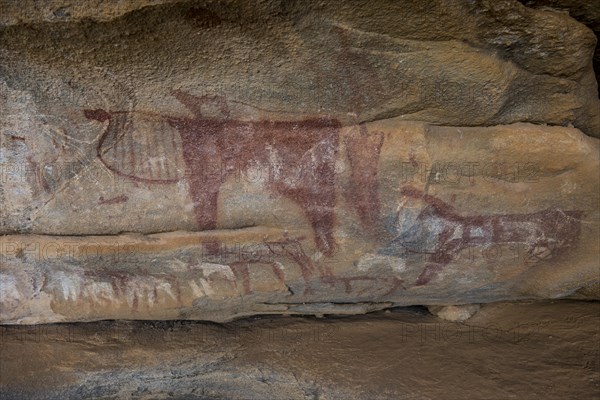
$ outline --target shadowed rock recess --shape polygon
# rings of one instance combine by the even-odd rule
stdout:
[[[300,400],[493,399],[595,399],[599,386],[599,313],[589,303],[561,301],[554,303],[499,303],[487,305],[465,324],[442,321],[432,316],[400,309],[387,313],[318,319],[274,317],[235,321],[224,326],[192,321],[126,321],[26,326],[1,326],[3,399],[85,399]]]

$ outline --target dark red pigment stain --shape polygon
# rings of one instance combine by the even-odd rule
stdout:
[[[304,294],[312,294],[313,290],[311,286],[311,280],[317,270],[322,281],[325,282],[326,278],[332,276],[330,269],[324,267],[319,264],[316,266],[312,259],[305,252],[300,241],[288,238],[279,241],[267,242],[266,244],[272,254],[284,254],[293,260],[300,268],[303,279],[305,283]]]
[[[103,122],[111,119],[111,113],[105,111],[100,109],[90,110],[92,109],[88,109],[84,110],[84,116],[89,119],[98,121]]]
[[[300,206],[313,228],[317,248],[325,255],[331,255],[335,247],[333,232],[334,225],[335,187],[335,163],[338,148],[340,124],[337,120],[329,118],[316,118],[297,121],[260,121],[244,122],[230,119],[226,101],[221,97],[198,97],[177,91],[172,94],[194,114],[193,118],[166,116],[160,116],[180,133],[183,146],[183,154],[198,227],[202,230],[211,230],[217,228],[217,210],[220,187],[231,176],[258,166],[268,174],[267,185],[271,192],[286,197]],[[106,136],[123,125],[122,112],[107,112],[103,110],[84,110],[84,115],[88,118],[103,122],[107,120],[111,122],[99,143],[97,153],[106,166],[114,172],[139,182],[160,183],[173,183],[180,179],[148,179],[126,174],[103,160],[103,148]],[[218,105],[222,118],[202,117],[202,107],[211,103]],[[278,168],[273,168],[270,159],[273,155],[279,160]],[[131,151],[126,154],[135,163],[136,152]],[[110,125],[115,119],[115,126]]]
[[[102,197],[99,198],[98,204],[103,205],[108,205],[124,203],[128,201],[128,197],[125,195],[121,195],[116,197],[108,199],[105,199]]]
[[[46,193],[50,193],[51,192],[51,188],[46,178],[47,177],[44,170],[40,167],[38,163],[33,159],[31,155],[26,156],[26,160],[30,163],[32,171],[35,171],[35,175],[36,179],[42,186],[42,187]]]
[[[98,158],[106,168],[117,175],[127,178],[137,183],[168,184],[177,183],[181,178],[177,177],[169,178],[162,177],[158,174],[150,172],[147,176],[140,175],[140,172],[133,170],[137,162],[143,161],[144,155],[139,153],[138,147],[127,133],[126,127],[130,112],[122,111],[113,111],[109,112],[99,109],[93,110],[85,109],[84,114],[87,118],[101,122],[109,121],[109,124],[100,139],[96,150]],[[107,152],[111,150],[114,152],[121,162],[116,165],[106,159]],[[145,116],[156,118],[157,115],[146,113]],[[131,172],[125,172],[127,166]],[[172,143],[173,149],[176,145]]]
[[[336,96],[331,96],[329,90],[323,94],[324,105],[330,102],[334,104],[341,104],[345,112],[355,116],[357,123],[362,121],[362,113],[376,109],[387,102],[391,96],[389,88],[385,86],[385,81],[375,72],[381,69],[373,59],[372,54],[364,49],[360,39],[352,39],[352,29],[334,25],[327,28],[327,35],[331,35],[333,45],[327,49],[328,57],[317,57],[307,62],[307,71],[311,76],[311,80],[315,80],[317,88],[331,88],[331,92]],[[310,41],[319,40],[317,36],[306,38]]]
[[[418,165],[419,165],[415,155],[413,152],[410,152],[409,157],[409,161],[413,167],[418,167]]]
[[[380,154],[384,139],[384,133],[379,131],[369,132],[364,124],[360,124],[359,132],[354,132],[349,135],[346,141],[347,152],[351,171],[351,180],[350,187],[346,194],[347,199],[357,211],[363,225],[368,229],[372,230],[379,225],[380,209],[378,174],[378,166]]]
[[[206,29],[215,27],[221,24],[223,21],[219,16],[219,15],[212,11],[205,8],[199,7],[193,7],[188,10],[185,16],[190,23],[197,28],[201,28]]]
[[[176,300],[178,304],[182,304],[182,294],[180,285],[176,276],[172,274],[151,275],[146,269],[139,269],[134,272],[118,271],[101,268],[102,269],[91,271],[85,271],[83,276],[110,282],[112,289],[117,296],[128,296],[128,289],[132,286],[131,279],[137,276],[142,276],[147,277],[152,276],[157,278],[166,280],[175,291]],[[139,306],[139,299],[135,291],[132,303],[132,309],[137,310]],[[154,304],[158,303],[158,289],[155,285],[152,289],[154,297]],[[79,297],[84,297],[83,286],[80,289]]]
[[[550,257],[554,257],[577,245],[581,231],[581,219],[583,215],[583,211],[564,211],[557,209],[548,209],[532,213],[465,216],[460,215],[448,204],[436,197],[424,193],[412,187],[405,187],[401,189],[401,194],[408,197],[422,200],[427,204],[417,218],[419,223],[427,224],[429,218],[434,217],[440,218],[443,222],[442,230],[437,239],[435,250],[429,254],[425,268],[416,281],[417,286],[428,284],[441,271],[463,250],[471,246],[505,243],[523,243],[528,245],[530,255],[535,256],[532,252],[536,247],[543,246],[550,250]]]
[[[278,281],[285,284],[285,280],[284,273],[277,263],[273,262],[247,261],[239,261],[237,262],[232,262],[228,264],[237,280],[241,280],[244,290],[245,294],[251,294],[252,290],[250,282],[250,266],[255,265],[266,266],[271,268]]]
[[[327,255],[332,254],[335,245],[333,236],[335,196],[335,167],[340,125],[336,120],[323,118],[289,122],[281,121],[242,122],[233,120],[203,118],[200,113],[205,99],[174,91],[176,98],[195,114],[195,118],[182,118],[168,117],[169,123],[179,131],[183,142],[183,157],[189,172],[189,183],[198,225],[203,231],[217,228],[217,204],[220,187],[233,174],[257,165],[263,166],[269,175],[267,179],[269,189],[294,201],[302,208],[313,228],[318,249]],[[282,161],[277,171],[270,167],[269,155],[273,149]],[[220,165],[218,173],[206,173],[210,165]]]
[[[355,281],[368,281],[373,283],[371,286],[355,295],[360,295],[365,292],[372,295],[373,288],[383,288],[387,286],[391,288],[382,295],[387,296],[394,294],[397,290],[405,290],[404,281],[398,277],[392,276],[383,278],[366,275],[342,276],[336,276],[332,275],[324,278],[323,282],[332,286],[339,283],[343,284],[345,289],[345,293],[349,294],[355,292],[352,283]]]

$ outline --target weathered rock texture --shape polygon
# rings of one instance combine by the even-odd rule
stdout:
[[[2,236],[2,321],[24,323],[124,318],[152,319],[191,318],[222,320],[255,313],[334,313],[366,311],[395,305],[476,303],[510,299],[565,296],[598,280],[598,142],[571,128],[539,127],[524,124],[489,128],[449,128],[389,120],[342,128],[325,119],[282,124],[289,131],[279,130],[276,122],[221,122],[183,117],[162,129],[144,131],[149,139],[154,131],[163,137],[183,124],[181,139],[197,125],[223,124],[219,139],[245,140],[253,160],[222,147],[214,161],[222,168],[205,175],[211,155],[200,152],[220,146],[220,140],[182,145],[184,154],[164,153],[165,159],[182,161],[171,169],[189,174],[159,181],[142,175],[149,170],[126,174],[102,146],[92,163],[115,172],[107,175],[107,184],[80,174],[77,180],[69,179],[57,190],[44,191],[44,182],[17,186],[34,194],[28,205],[42,209],[40,225],[62,236],[24,234]],[[119,134],[118,113],[112,115],[93,112],[101,134]],[[133,230],[142,219],[148,231],[174,231],[164,233],[87,236],[93,232],[108,234]],[[206,230],[199,232],[176,231],[189,223]],[[15,141],[14,149],[27,149],[27,139]],[[304,148],[291,147],[284,139],[291,137]],[[229,157],[244,167],[230,171]],[[256,162],[245,169],[246,160]]]
[[[45,326],[5,326],[0,328],[0,353],[2,357],[0,380],[0,397],[7,400],[36,399],[150,399],[239,400],[258,399],[314,400],[479,399],[592,399],[597,397],[600,381],[599,316],[598,303],[561,301],[554,304],[495,304],[486,306],[465,324],[451,323],[426,315],[397,310],[365,316],[313,320],[295,317],[236,321],[223,326],[194,322],[101,322],[85,324],[57,324]]]
[[[63,129],[73,128],[75,110],[100,106],[120,110],[182,110],[169,95],[175,88],[202,94],[218,94],[262,108],[312,115],[324,112],[343,121],[361,122],[398,116],[452,125],[490,125],[527,121],[554,124],[573,124],[591,135],[600,136],[599,107],[591,59],[596,39],[591,30],[562,13],[528,8],[515,1],[409,1],[382,1],[376,6],[366,1],[349,1],[341,3],[263,1],[260,5],[244,2],[184,2],[147,7],[105,22],[74,18],[64,23],[40,23],[46,19],[32,17],[34,24],[13,24],[27,11],[14,1],[3,4],[10,17],[2,33],[3,76],[13,96],[25,96],[16,102],[32,115],[50,114]],[[117,12],[100,9],[97,19],[108,19]]]
[[[310,314],[359,313],[401,304],[447,305],[572,295],[587,297],[586,287],[598,283],[599,185],[599,142],[600,110],[591,59],[596,39],[590,30],[564,13],[528,8],[515,1],[441,1],[424,3],[420,1],[398,2],[262,2],[131,2],[119,9],[100,8],[93,16],[83,5],[64,11],[59,2],[27,3],[18,11],[14,3],[5,2],[0,37],[1,170],[0,195],[0,322],[14,324],[127,318],[228,320],[239,316],[265,313]]]
[[[596,36],[597,40],[593,61],[595,74],[598,81],[600,81],[600,41],[597,39],[600,38],[600,2],[594,1],[564,0],[519,0],[529,7],[539,8],[563,12],[567,13],[593,30]]]

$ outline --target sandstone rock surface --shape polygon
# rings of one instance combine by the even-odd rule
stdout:
[[[254,6],[242,1],[130,1],[115,9],[100,0],[71,5],[55,0],[47,3],[25,2],[22,8],[4,1],[0,38],[0,323],[19,324],[116,319],[198,319],[221,321],[254,314],[355,314],[400,305],[446,305],[567,296],[595,297],[588,288],[598,284],[599,188],[600,105],[591,60],[596,38],[590,30],[562,12],[528,8],[515,1],[382,1],[378,5],[356,0],[340,3],[266,1]]]
[[[46,128],[63,129],[68,135],[83,108],[122,110],[181,112],[181,106],[168,94],[178,89],[200,94],[217,95],[268,110],[307,115],[324,114],[351,123],[398,117],[447,125],[470,126],[531,122],[565,125],[570,123],[592,136],[600,136],[600,108],[591,58],[596,40],[593,31],[561,12],[528,8],[513,0],[441,1],[380,1],[376,6],[365,0],[344,1],[340,4],[314,1],[265,1],[258,5],[241,1],[195,2],[145,2],[147,6],[125,14],[125,10],[143,6],[143,1],[127,2],[128,6],[98,8],[108,2],[88,0],[72,7],[75,16],[62,23],[49,23],[38,2],[19,3],[3,2],[7,17],[1,35],[2,76],[12,99],[9,113],[31,115],[30,124],[43,126],[47,114]],[[95,4],[97,20],[85,18]],[[19,24],[23,14],[32,15]],[[54,0],[45,7],[62,4]]]
[[[42,182],[28,188],[45,207],[39,227],[56,227],[52,235],[2,235],[2,321],[7,324],[126,318],[145,319],[205,319],[221,321],[244,315],[274,313],[329,314],[362,312],[394,305],[483,303],[492,301],[565,296],[598,281],[598,142],[575,129],[524,124],[484,128],[437,127],[421,123],[388,120],[347,127],[332,127],[330,120],[299,122],[282,137],[275,123],[229,123],[223,128],[225,139],[242,131],[259,159],[245,159],[234,152],[232,160],[251,161],[251,167],[228,170],[227,158],[216,176],[202,173],[208,155],[195,153],[208,145],[193,147],[192,156],[165,153],[166,158],[184,160],[175,169],[190,172],[172,183],[122,174],[103,150],[92,162],[112,166],[111,185],[83,177],[60,190],[45,192]],[[283,140],[298,131],[307,139],[299,153]],[[112,116],[102,122],[93,122],[100,134],[114,131]],[[147,221],[149,231],[171,231],[162,233],[115,233],[134,230],[138,221]],[[204,229],[198,232],[181,231],[189,223]],[[27,149],[27,141],[16,140],[14,149]],[[91,204],[83,213],[78,210],[88,200]],[[89,236],[94,230],[105,236]],[[35,196],[28,205],[37,206]],[[64,204],[75,206],[72,212]]]
[[[145,399],[212,399],[245,400],[249,399],[330,400],[450,399],[493,399],[504,398],[561,400],[594,398],[599,387],[598,303],[561,301],[553,303],[490,304],[465,323],[452,323],[427,315],[400,310],[363,316],[320,319],[298,318],[265,318],[231,322],[225,326],[185,321],[145,322],[107,321],[85,324],[57,324],[46,326],[0,326],[0,353],[2,357],[0,380],[0,397],[7,400],[102,399],[112,398]]]
[[[584,24],[594,31],[597,41],[593,60],[595,73],[597,80],[600,80],[600,44],[597,39],[600,38],[600,2],[592,1],[564,0],[521,0],[522,3],[529,7],[546,9],[547,10],[554,10],[566,13]]]

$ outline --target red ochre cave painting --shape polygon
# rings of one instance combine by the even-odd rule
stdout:
[[[423,200],[425,206],[417,217],[416,224],[442,223],[441,231],[437,237],[434,251],[429,251],[425,267],[416,282],[416,286],[426,285],[435,277],[463,250],[469,247],[505,243],[520,243],[528,245],[528,254],[536,258],[535,249],[544,248],[544,259],[552,258],[577,245],[581,231],[582,211],[563,211],[559,209],[548,209],[532,213],[465,216],[460,215],[448,204],[438,198],[411,187],[403,187],[400,194],[409,198]]]
[[[176,139],[165,134],[145,148],[132,139],[132,116],[168,125],[179,133],[189,188],[198,227],[202,230],[217,229],[218,199],[220,188],[230,176],[253,167],[261,167],[269,173],[265,180],[269,192],[289,198],[302,209],[313,229],[317,249],[326,256],[332,256],[336,246],[334,238],[334,209],[336,201],[335,168],[339,143],[340,121],[327,117],[311,118],[294,121],[239,121],[231,118],[227,101],[221,96],[194,96],[181,91],[175,91],[171,94],[192,113],[194,117],[185,117],[139,112],[95,110],[83,110],[88,119],[109,123],[97,146],[97,156],[110,171],[140,183],[167,184],[175,183],[184,178],[169,170],[168,166],[154,166],[144,162],[148,146],[157,155],[177,149]],[[351,132],[345,140],[351,171],[351,185],[343,195],[356,211],[365,227],[369,230],[378,223],[380,206],[377,175],[379,155],[383,141],[383,132],[369,133],[365,125],[360,124],[358,131]],[[339,282],[350,292],[352,280],[362,280],[368,277],[339,278],[307,256],[297,240],[292,247],[288,237],[278,244],[285,243],[285,253],[300,266],[307,294],[312,291],[309,282],[317,270],[322,281],[333,285]],[[238,262],[231,265],[232,270],[243,283],[246,294],[250,292],[248,263]],[[221,117],[204,117],[201,109],[208,105],[216,106]],[[280,281],[284,277],[277,265],[269,263]],[[394,290],[402,281],[395,279]]]
[[[276,156],[278,168],[265,168],[268,172],[267,183],[271,191],[289,198],[302,208],[314,231],[316,244],[319,250],[328,256],[333,253],[335,245],[333,236],[335,196],[335,167],[340,125],[336,120],[325,118],[306,119],[302,121],[272,121],[242,122],[228,119],[222,120],[202,118],[200,109],[203,100],[181,92],[175,92],[175,97],[195,114],[194,118],[169,118],[169,123],[180,132],[183,144],[183,158],[191,173],[189,179],[191,194],[195,204],[196,217],[200,228],[204,230],[216,229],[217,223],[217,203],[220,187],[236,168],[248,168],[254,165],[270,166],[270,157]],[[206,170],[207,163],[222,163],[223,174],[194,173]]]
[[[229,177],[254,167],[267,171],[266,183],[270,192],[287,198],[299,205],[313,228],[317,248],[326,256],[331,256],[335,250],[334,229],[334,209],[336,201],[335,170],[341,124],[335,119],[326,117],[312,118],[295,121],[242,121],[231,119],[227,101],[221,96],[194,96],[181,91],[174,91],[172,95],[192,112],[193,118],[137,112],[141,118],[158,118],[178,131],[181,139],[187,179],[199,230],[217,229],[218,199],[220,188]],[[97,110],[83,110],[86,118],[109,123],[98,144],[97,157],[113,172],[138,182],[164,184],[177,182],[183,178],[161,168],[152,170],[150,165],[142,172],[134,166],[143,164],[144,149],[127,137],[130,112]],[[377,170],[380,149],[383,142],[383,132],[369,133],[363,123],[358,131],[349,135],[346,141],[352,181],[344,196],[356,210],[365,226],[370,229],[379,222],[379,204]],[[202,116],[202,107],[210,104],[216,105],[220,112],[220,118]],[[165,137],[151,147],[175,148],[174,139]],[[119,162],[107,159],[108,150],[119,158]]]
[[[269,249],[273,256],[278,255],[292,260],[300,269],[304,284],[304,294],[315,294],[312,286],[314,278],[324,285],[335,288],[340,285],[347,294],[354,293],[353,282],[368,281],[385,290],[384,296],[390,295],[401,289],[405,289],[403,280],[395,276],[381,277],[370,276],[365,274],[361,275],[341,276],[334,274],[328,265],[323,265],[313,260],[305,251],[302,245],[303,237],[293,238],[287,237],[281,240],[262,243]],[[290,287],[286,284],[285,273],[278,263],[268,258],[264,260],[252,260],[225,262],[232,270],[237,280],[242,282],[245,294],[253,294],[250,282],[250,266],[259,266],[271,268],[278,281],[287,286],[288,290],[292,291]],[[218,252],[222,255],[227,256],[226,250]]]
[[[97,155],[106,166],[115,173],[141,183],[168,184],[177,182],[184,178],[163,168],[148,168],[144,171],[134,168],[147,156],[143,147],[127,136],[131,129],[131,116],[158,120],[177,131],[181,139],[183,158],[198,227],[202,230],[217,229],[218,193],[227,179],[242,169],[261,166],[269,173],[265,185],[271,193],[286,197],[301,207],[313,229],[317,249],[326,256],[332,256],[336,246],[334,238],[335,166],[340,138],[341,124],[336,119],[324,117],[290,121],[242,121],[231,119],[226,99],[219,96],[198,97],[176,90],[172,95],[193,113],[193,117],[185,117],[137,112],[94,110],[83,110],[86,118],[109,123],[98,144]],[[462,216],[442,200],[411,187],[403,187],[401,196],[422,200],[425,204],[415,223],[424,225],[441,223],[441,231],[436,237],[433,251],[427,251],[426,266],[416,281],[415,286],[427,285],[463,250],[470,247],[500,243],[525,243],[532,253],[536,248],[545,247],[553,257],[576,245],[580,235],[581,211],[566,211],[551,209],[525,214]],[[344,141],[350,168],[350,183],[343,191],[343,196],[356,211],[366,232],[377,233],[381,223],[378,175],[378,166],[384,135],[380,131],[369,132],[364,124],[359,124],[358,129],[350,130]],[[304,252],[300,243],[304,239],[284,237],[281,241],[266,244],[274,251],[278,247],[299,266],[305,285],[304,293],[312,293],[312,280],[316,273],[321,283],[332,286],[340,284],[348,294],[354,281],[376,281],[380,286],[390,288],[387,295],[404,288],[404,281],[396,277],[380,278],[364,275],[343,277],[334,275],[326,265],[316,262]],[[276,262],[239,262],[229,263],[237,279],[242,282],[245,293],[252,293],[249,268],[254,263],[271,268],[277,279],[285,284],[284,273]],[[158,153],[176,149],[175,138],[157,137]],[[211,103],[220,110],[221,117],[204,117],[201,108]],[[108,160],[107,151],[112,151],[120,161]],[[211,167],[219,165],[217,173]]]

